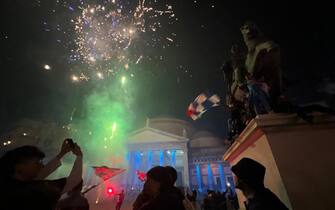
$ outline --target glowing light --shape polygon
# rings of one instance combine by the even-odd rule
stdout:
[[[221,184],[221,189],[222,191],[226,191],[226,181],[224,173],[224,170],[222,164],[219,163],[218,165],[220,178]]]
[[[129,63],[125,64],[125,69],[129,69],[129,64],[127,64]]]
[[[111,187],[108,187],[107,190],[107,195],[111,196],[112,194],[113,196],[114,191],[115,190]]]
[[[207,178],[207,182],[210,189],[213,189],[213,175],[211,167],[211,166],[208,162],[207,167],[207,174],[208,174]]]
[[[107,149],[107,146],[105,144],[104,149]]]
[[[162,166],[164,165],[164,151],[162,150],[160,150],[159,157],[159,165]]]
[[[198,189],[201,193],[202,191],[202,180],[201,169],[200,165],[196,165],[196,173],[197,179]]]
[[[136,64],[137,64],[142,60],[143,56],[142,55],[137,59]]]
[[[89,61],[94,62],[97,60],[92,56],[90,56],[89,59]]]
[[[167,37],[166,37],[167,40],[171,42],[175,41],[171,38]]]
[[[98,71],[97,76],[99,79],[103,79],[104,78],[102,73],[100,71],[99,73]]]
[[[128,51],[139,45],[141,50],[144,46],[151,47],[155,47],[160,45],[164,46],[167,42],[173,42],[173,38],[167,37],[166,30],[161,30],[164,26],[162,19],[168,19],[168,24],[173,24],[177,19],[175,16],[171,5],[165,5],[164,8],[157,9],[155,3],[159,2],[155,0],[153,4],[145,0],[140,0],[132,7],[125,7],[123,2],[115,3],[115,0],[103,1],[96,4],[91,4],[81,1],[80,5],[71,5],[72,8],[77,8],[81,11],[76,18],[71,18],[70,22],[74,22],[75,39],[74,37],[75,48],[71,49],[71,60],[80,64],[89,64],[82,70],[86,72],[87,81],[93,72],[98,71],[103,73],[104,77],[113,76],[121,70],[120,66],[125,66],[125,70],[129,68],[128,63],[134,63],[138,64],[144,57],[152,60],[151,56],[143,56],[141,51]],[[109,72],[111,64],[116,67],[111,75]],[[168,32],[169,35],[177,36],[175,33]],[[146,33],[152,31],[157,33]],[[108,4],[113,3],[112,7]],[[168,46],[172,45],[169,43]]]
[[[116,130],[116,126],[117,126],[115,122],[114,121],[112,128],[112,132],[113,134]]]
[[[44,69],[46,70],[50,70],[52,68],[50,66],[46,64],[45,66],[44,64]]]
[[[73,80],[71,81],[78,82],[79,80],[79,79],[76,75],[72,75],[71,79]]]
[[[122,76],[121,80],[121,84],[124,85],[126,81],[126,77],[124,76]]]
[[[171,152],[170,150],[169,150],[167,150],[167,154],[169,154],[170,156]]]
[[[230,187],[232,185],[228,182],[227,181],[227,186]]]
[[[12,142],[11,141],[7,141],[7,144],[11,144]]]
[[[23,136],[27,136],[27,133],[23,133]]]

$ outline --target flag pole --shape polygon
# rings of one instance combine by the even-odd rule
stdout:
[[[87,193],[98,186],[110,179],[113,177],[110,177],[110,178],[103,181],[99,183],[92,186],[80,194],[82,194],[83,195]]]
[[[109,180],[119,174],[120,174],[126,170],[122,170],[124,171],[117,173],[113,176],[109,177],[111,178],[105,179],[101,182],[92,186],[80,194],[82,194],[83,195],[87,193],[93,189],[100,185],[108,180]]]

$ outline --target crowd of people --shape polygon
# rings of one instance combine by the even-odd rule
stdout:
[[[83,184],[82,176],[83,164],[83,154],[80,147],[70,139],[65,139],[58,154],[44,166],[42,161],[45,155],[41,150],[34,146],[23,146],[7,152],[0,159],[1,174],[0,181],[1,186],[0,191],[0,206],[2,210],[20,210],[24,209],[33,210],[89,210],[89,204],[87,200],[81,192]],[[133,210],[195,210],[197,207],[198,194],[196,190],[189,194],[176,187],[177,173],[176,169],[170,166],[156,166],[147,171],[145,182],[141,191],[133,204]],[[259,163],[251,159],[245,158],[231,168],[236,177],[236,188],[240,189],[247,199],[246,206],[248,210],[263,210],[267,209],[276,210],[287,210],[287,208],[269,189],[265,188],[263,182],[266,168]],[[238,209],[238,203],[236,195],[229,189],[223,193],[209,190],[201,206],[203,210],[225,210]],[[61,159],[71,151],[76,157],[72,169],[68,177],[54,180],[45,179],[61,165]],[[125,192],[121,191],[117,196],[116,209],[120,210],[125,197]]]
[[[235,210],[239,209],[239,206],[236,194],[233,193],[229,187],[225,192],[216,191],[208,190],[206,195],[204,199],[203,198],[202,209],[205,210]]]

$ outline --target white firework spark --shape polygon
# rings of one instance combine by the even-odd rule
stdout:
[[[160,38],[159,30],[163,27],[159,17],[164,16],[173,23],[176,19],[171,5],[165,5],[165,10],[160,10],[156,9],[152,6],[147,6],[146,0],[140,0],[134,9],[126,8],[118,2],[107,1],[102,4],[96,4],[92,5],[80,6],[81,10],[81,15],[76,18],[74,22],[76,35],[75,43],[76,48],[72,56],[76,61],[80,61],[80,63],[88,65],[90,71],[88,74],[92,74],[92,70],[105,75],[114,75],[119,71],[123,69],[128,70],[129,64],[133,63],[138,64],[144,57],[140,49],[137,53],[130,50],[137,46],[155,46],[160,45],[165,49],[165,44],[161,40],[168,40],[171,44],[174,40],[168,36]],[[155,37],[150,39],[152,43],[145,42],[142,36],[148,32],[156,33]],[[105,77],[97,76],[100,79]],[[147,5],[153,5],[151,3]]]

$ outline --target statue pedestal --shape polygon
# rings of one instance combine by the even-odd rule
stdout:
[[[309,125],[294,114],[270,114],[258,116],[253,120],[249,124],[224,155],[224,159],[232,165],[236,164],[242,157],[249,157],[263,164],[266,168],[265,183],[266,187],[275,193],[290,209],[299,210],[313,210],[317,209],[328,210],[334,209],[335,171],[335,117],[327,115],[315,114],[314,123]],[[241,210],[246,208],[243,203],[245,199],[241,192],[237,190]]]

